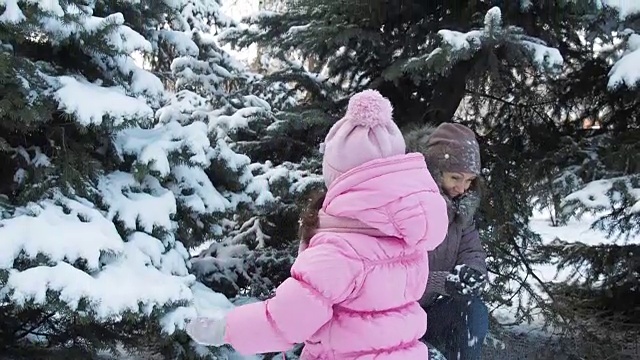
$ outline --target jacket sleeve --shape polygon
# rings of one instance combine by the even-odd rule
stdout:
[[[333,317],[333,305],[344,301],[359,288],[364,271],[364,265],[355,252],[344,240],[327,235],[318,235],[325,237],[314,240],[314,244],[300,254],[291,268],[291,276],[278,287],[274,297],[266,301],[249,304],[233,309],[226,317],[225,341],[241,354],[245,355],[284,351],[308,339]]]
[[[419,301],[420,305],[424,307],[428,307],[436,299],[438,295],[448,295],[445,290],[445,283],[446,279],[450,272],[446,271],[430,271],[428,277],[427,286],[423,295]]]
[[[457,257],[457,265],[465,264],[472,268],[481,272],[486,276],[487,274],[486,253],[482,246],[479,235],[474,222],[471,223],[463,229],[460,245]]]
[[[483,248],[475,224],[472,222],[463,228],[460,244],[456,258],[456,265],[465,264],[487,275],[486,257],[486,253]],[[445,289],[445,283],[447,276],[451,273],[448,271],[430,271],[426,289],[424,294],[419,301],[423,307],[428,307],[435,300],[438,295],[448,295]]]

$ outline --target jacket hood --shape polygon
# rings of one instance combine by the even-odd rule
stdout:
[[[420,153],[424,155],[426,153],[428,140],[437,128],[438,127],[428,124],[421,126],[415,126],[408,128],[404,131],[404,135],[406,146],[407,152],[416,152]],[[429,165],[429,169],[433,172],[432,165]]]
[[[407,152],[415,152],[426,156],[428,147],[427,148],[428,140],[437,128],[437,127],[428,124],[419,127],[415,126],[407,129],[404,134]],[[438,168],[437,163],[427,164],[433,178],[440,189],[442,181],[442,170]]]
[[[356,227],[361,224],[385,235],[401,239],[411,246],[426,240],[428,248],[433,249],[444,239],[448,227],[446,203],[428,169],[423,154],[411,153],[371,161],[348,171],[336,179],[327,192],[320,215],[321,223],[323,218],[344,218],[353,220],[351,225]],[[364,230],[361,225],[359,230]]]

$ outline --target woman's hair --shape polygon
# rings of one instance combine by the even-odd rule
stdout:
[[[307,245],[315,233],[318,227],[318,215],[319,211],[322,207],[326,194],[326,193],[323,189],[312,194],[309,201],[303,210],[300,217],[298,235],[301,242]]]

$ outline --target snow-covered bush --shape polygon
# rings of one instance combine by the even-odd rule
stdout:
[[[207,349],[191,345],[180,330],[196,313],[218,312],[233,305],[225,296],[206,288],[190,273],[189,248],[224,238],[226,218],[273,200],[265,181],[254,176],[249,158],[230,149],[222,122],[226,119],[239,119],[255,110],[233,102],[232,90],[235,79],[233,60],[218,48],[208,32],[212,23],[221,26],[232,23],[219,13],[220,4],[214,1],[168,0],[126,2],[42,1],[6,1],[0,2],[0,314],[3,324],[0,334],[0,353],[12,355],[26,351],[63,350],[82,358],[103,352],[145,348],[174,359],[218,354],[219,358],[238,358],[228,349]]]

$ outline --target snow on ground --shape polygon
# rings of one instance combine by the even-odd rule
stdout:
[[[594,245],[612,243],[613,240],[606,237],[606,233],[596,230],[590,228],[591,224],[598,218],[598,215],[589,215],[585,214],[580,220],[573,219],[569,221],[567,225],[555,227],[550,223],[550,216],[548,211],[536,211],[530,219],[530,229],[541,236],[543,244],[549,244],[556,239],[560,239],[566,241],[579,241],[588,245]],[[554,265],[546,264],[532,266],[535,274],[543,281],[548,282],[561,282],[568,278],[572,273],[571,268],[558,271]],[[537,314],[531,324],[523,324],[510,328],[517,333],[524,333],[542,335],[549,335],[553,332],[543,329],[544,319],[541,314]],[[493,310],[493,315],[502,323],[511,323],[515,320],[513,308],[501,307]],[[640,235],[629,240],[630,243],[640,243]],[[534,287],[539,289],[537,281],[533,279],[528,280]],[[513,287],[518,287],[515,283]],[[547,298],[545,295],[541,298]]]

